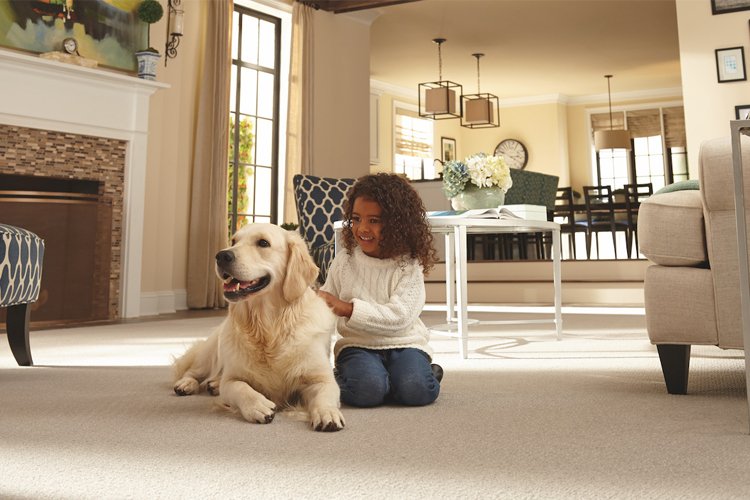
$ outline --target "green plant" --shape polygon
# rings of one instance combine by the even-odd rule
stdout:
[[[233,201],[237,203],[237,229],[243,226],[247,217],[241,214],[247,214],[249,201],[247,194],[248,190],[248,179],[254,175],[254,170],[252,166],[247,164],[252,163],[252,154],[254,143],[254,135],[252,131],[252,122],[247,118],[243,118],[239,124],[238,158],[235,165],[235,153],[234,149],[235,127],[234,120],[230,119],[229,159],[234,167],[229,169],[228,176],[228,186],[229,214],[233,213]],[[233,179],[234,172],[237,172],[237,177],[238,183],[236,200],[233,200]],[[231,228],[231,215],[229,224]]]
[[[281,223],[280,227],[286,230],[293,231],[297,229],[299,227],[297,223],[287,222],[282,224]]]
[[[147,32],[147,47],[146,51],[158,53],[159,51],[150,46],[150,25],[160,20],[163,16],[164,11],[162,5],[156,0],[145,0],[137,7],[137,15],[139,19],[149,25]]]

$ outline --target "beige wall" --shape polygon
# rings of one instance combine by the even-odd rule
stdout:
[[[313,153],[313,174],[334,177],[357,177],[368,173],[369,154],[369,24],[357,21],[348,16],[331,14],[323,11],[315,11],[314,22],[315,37],[314,52]]]
[[[715,56],[715,49],[741,46],[745,47],[746,65],[748,56],[748,11],[743,11],[712,16],[709,2],[696,0],[678,0],[676,4],[678,25],[686,125],[689,161],[694,168],[694,177],[697,172],[697,161],[700,144],[707,139],[730,135],[729,121],[735,119],[734,106],[750,104],[750,85],[747,81],[718,83]]]

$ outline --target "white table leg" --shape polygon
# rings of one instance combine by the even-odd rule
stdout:
[[[446,322],[449,324],[454,321],[455,301],[454,293],[455,279],[455,263],[453,250],[454,242],[453,233],[447,233],[444,235],[445,257],[445,274],[446,296]]]
[[[554,292],[555,320],[557,339],[562,340],[561,291],[561,233],[559,229],[552,230],[553,242],[552,250],[553,254],[553,270]]]
[[[468,356],[468,343],[467,282],[467,270],[466,247],[467,233],[466,226],[457,224],[454,228],[455,239],[456,301],[458,309],[457,320],[457,329],[459,336],[459,352],[465,360]]]

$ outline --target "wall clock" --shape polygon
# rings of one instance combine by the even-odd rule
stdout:
[[[524,169],[528,161],[528,152],[526,147],[521,141],[514,139],[507,139],[500,142],[496,147],[494,151],[494,155],[503,157],[510,168]]]

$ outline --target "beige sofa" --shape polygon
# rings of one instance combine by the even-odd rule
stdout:
[[[700,189],[658,193],[643,202],[639,210],[638,233],[640,250],[653,264],[647,268],[644,286],[647,332],[650,340],[657,348],[668,393],[673,394],[687,394],[690,345],[715,345],[724,349],[743,349],[742,338],[732,164],[731,140],[727,137],[704,142],[701,147],[698,169]],[[745,192],[750,194],[750,138],[742,137]]]

